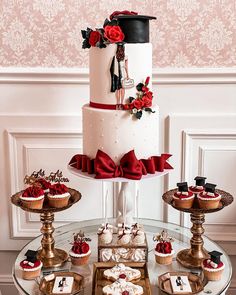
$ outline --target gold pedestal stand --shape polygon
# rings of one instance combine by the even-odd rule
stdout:
[[[20,199],[21,192],[17,193],[11,197],[11,202],[15,205],[19,207],[23,210],[28,212],[40,214],[40,220],[42,224],[41,231],[43,236],[41,242],[41,248],[38,253],[38,259],[42,261],[44,268],[49,268],[58,267],[67,261],[68,257],[67,252],[61,249],[55,248],[55,241],[53,235],[54,229],[53,225],[54,217],[55,212],[63,211],[69,208],[81,199],[81,193],[73,189],[69,189],[70,195],[71,195],[67,206],[60,208],[53,208],[48,206],[47,199],[45,198],[44,204],[42,209],[30,209],[23,206]]]
[[[216,212],[231,204],[233,201],[232,195],[222,190],[216,190],[216,192],[222,196],[221,200],[218,208],[214,209],[203,209],[199,208],[198,203],[196,198],[192,208],[188,209],[179,208],[175,207],[173,196],[178,191],[175,189],[167,192],[162,196],[163,200],[174,208],[178,210],[183,212],[190,213],[191,222],[192,222],[191,232],[193,235],[190,241],[191,248],[182,250],[177,254],[177,261],[182,265],[187,268],[200,268],[203,260],[209,257],[208,252],[203,248],[204,242],[202,236],[204,233],[203,223],[205,222],[205,213],[211,213]]]

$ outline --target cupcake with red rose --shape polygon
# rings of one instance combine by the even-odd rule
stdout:
[[[48,202],[50,207],[59,208],[67,207],[70,196],[70,195],[68,187],[63,184],[59,183],[57,183],[50,186],[50,190],[47,196],[48,198]]]
[[[29,250],[25,253],[26,259],[20,262],[20,268],[22,272],[22,278],[26,280],[32,280],[40,276],[41,272],[41,269],[43,265],[41,261],[38,259],[37,258],[37,251]]]
[[[44,192],[42,188],[40,186],[36,185],[32,185],[23,191],[22,195],[20,195],[20,198],[22,206],[29,209],[42,209],[44,200]]]
[[[222,262],[220,258],[222,254],[222,253],[217,251],[213,251],[208,253],[210,256],[210,258],[208,259],[203,260],[202,265],[204,276],[210,281],[216,281],[220,280],[225,266],[223,262]]]
[[[173,256],[175,252],[172,248],[172,242],[174,241],[168,234],[164,229],[161,233],[162,234],[158,234],[152,238],[154,239],[152,240],[157,241],[157,242],[154,253],[155,253],[155,258],[157,263],[164,265],[168,265],[172,263]]]
[[[196,195],[197,195],[202,192],[204,191],[204,187],[206,178],[207,177],[197,176],[193,179],[195,180],[195,184],[194,186],[190,186],[189,189],[189,191],[195,194]]]
[[[83,232],[80,231],[79,233],[74,235],[74,240],[72,244],[73,245],[69,253],[69,255],[71,259],[71,263],[76,266],[87,264],[88,261],[91,254],[91,252],[89,244],[87,242],[92,240],[90,238],[86,238]]]
[[[36,180],[36,184],[40,185],[41,187],[44,191],[44,193],[49,193],[51,185],[50,181],[49,183],[45,178],[39,178]]]
[[[199,206],[201,209],[216,209],[220,206],[219,205],[221,199],[221,195],[215,191],[215,189],[216,185],[211,183],[206,183],[204,187],[206,189],[197,196],[198,200]]]
[[[188,209],[192,207],[194,200],[194,194],[190,191],[188,190],[188,186],[187,182],[183,182],[181,183],[177,183],[178,191],[174,194],[173,198],[175,207],[180,208]]]

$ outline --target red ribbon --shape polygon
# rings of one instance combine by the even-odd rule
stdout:
[[[105,104],[97,103],[90,101],[90,107],[101,109],[103,109],[116,110],[117,106],[116,104]]]
[[[142,175],[153,174],[157,171],[162,172],[166,169],[174,169],[167,161],[171,156],[170,154],[163,154],[160,156],[153,156],[148,159],[144,159],[138,160],[135,155],[134,150],[132,150],[125,154],[121,159],[119,165],[116,165],[112,159],[104,152],[99,149],[95,158],[96,159],[90,159],[88,156],[80,154],[73,156],[69,164],[70,166],[82,171],[83,172],[87,172],[90,174],[95,174],[95,178],[100,179],[122,177],[130,179],[137,180],[141,179]]]

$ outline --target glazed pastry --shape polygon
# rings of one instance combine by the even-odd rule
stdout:
[[[207,259],[203,260],[202,266],[204,274],[204,275],[208,280],[212,281],[216,281],[220,280],[225,266],[223,262],[220,260],[220,256],[223,254],[217,251],[213,251],[208,253],[210,255],[210,259]]]
[[[40,185],[44,192],[45,193],[49,193],[51,185],[52,184],[45,179],[43,178],[38,178],[35,183]]]
[[[216,184],[206,183],[204,187],[205,187],[205,191],[201,193],[197,196],[199,205],[200,208],[205,209],[214,209],[218,208],[220,200],[221,200],[221,195],[215,192],[215,189],[216,185],[214,185]]]
[[[108,224],[104,224],[106,225],[101,225],[103,226],[98,229],[98,236],[100,243],[105,244],[110,244],[112,242],[113,236],[113,227]]]
[[[20,267],[22,271],[22,278],[26,280],[31,280],[36,278],[40,276],[41,272],[41,269],[43,265],[41,261],[37,259],[37,251],[29,250],[25,253],[26,259],[20,262]]]
[[[177,183],[178,189],[178,191],[174,194],[173,198],[175,207],[179,208],[183,208],[188,209],[192,207],[194,200],[194,194],[188,190],[188,186],[187,182],[183,182],[181,183]]]
[[[48,198],[48,202],[50,207],[59,208],[67,207],[70,196],[70,194],[68,188],[68,187],[63,184],[59,183],[55,183],[57,184],[51,185],[50,190],[50,191],[47,196]]]
[[[113,268],[105,270],[104,273],[104,277],[109,280],[115,281],[119,279],[121,276],[125,279],[123,280],[129,281],[129,282],[140,278],[141,277],[141,273],[139,270],[126,266],[122,263],[115,265]]]
[[[138,230],[133,230],[132,233],[132,242],[134,245],[138,245],[146,243],[145,242],[145,235],[144,231],[137,229]]]
[[[83,232],[79,232],[78,234],[74,235],[74,238],[73,245],[69,253],[69,255],[71,259],[71,263],[74,265],[78,266],[82,265],[87,264],[88,261],[91,254],[91,252],[89,244],[88,245],[87,241],[91,241],[91,239],[85,237]]]
[[[169,237],[167,232],[163,230],[161,233],[154,236],[153,240],[158,242],[155,248],[155,252],[154,250],[156,262],[160,264],[167,265],[172,263],[173,256],[175,252],[174,251],[171,244],[174,240],[170,237]]]
[[[111,284],[104,287],[103,288],[103,294],[108,295],[142,295],[143,293],[143,287],[134,284],[130,282],[127,282],[124,278],[123,280],[123,276],[121,276],[118,280]]]
[[[123,244],[121,245],[129,244],[131,240],[131,235],[130,230],[126,230],[128,229],[124,230],[121,232],[119,232],[118,237],[118,244]]]
[[[204,177],[198,176],[194,178],[195,182],[195,186],[191,186],[189,187],[189,191],[190,191],[196,195],[197,195],[205,190],[204,189],[204,188],[206,177]]]
[[[32,185],[25,190],[20,197],[21,202],[24,208],[25,207],[31,209],[42,209],[44,200],[44,193],[43,189],[39,186],[35,185]]]

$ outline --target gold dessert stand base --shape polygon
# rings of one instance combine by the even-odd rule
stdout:
[[[61,249],[55,248],[55,241],[53,236],[54,230],[53,224],[54,218],[54,213],[57,212],[62,211],[67,209],[73,205],[81,199],[81,195],[80,192],[70,188],[69,191],[71,195],[67,206],[60,208],[55,208],[49,207],[47,203],[47,198],[44,202],[43,209],[30,209],[23,206],[20,199],[21,192],[17,193],[11,197],[11,202],[15,205],[19,207],[23,210],[33,213],[40,213],[40,220],[42,224],[41,231],[42,235],[41,246],[42,246],[37,255],[38,259],[42,261],[44,268],[53,268],[58,267],[62,265],[67,261],[68,257],[67,252]]]
[[[202,262],[205,259],[209,257],[208,252],[204,248],[204,242],[202,237],[204,233],[203,225],[205,221],[205,213],[211,213],[216,212],[231,204],[233,201],[233,196],[230,194],[222,190],[216,190],[216,192],[222,196],[221,201],[218,208],[214,209],[203,209],[199,208],[198,203],[196,198],[192,208],[188,209],[179,208],[175,207],[173,196],[177,192],[176,188],[165,193],[162,197],[165,202],[170,205],[174,208],[178,210],[183,212],[190,213],[190,217],[191,219],[192,225],[191,229],[192,237],[190,241],[190,248],[179,251],[177,255],[177,261],[182,265],[187,268],[201,268]]]

